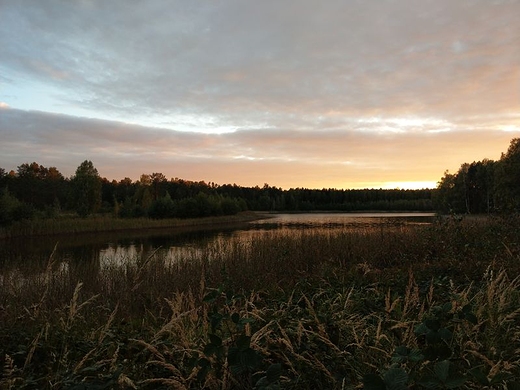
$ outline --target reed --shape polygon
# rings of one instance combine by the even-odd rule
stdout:
[[[226,224],[240,223],[254,220],[259,218],[258,214],[253,212],[242,212],[235,215],[197,218],[176,219],[124,218],[115,218],[111,216],[93,216],[86,218],[82,218],[71,216],[64,216],[56,218],[51,218],[27,220],[18,221],[7,227],[0,227],[0,239],[16,237],[23,237],[47,235],[72,234],[121,231],[128,230],[139,230],[169,228],[212,226]]]
[[[214,389],[257,388],[318,389],[392,388],[477,388],[518,385],[520,374],[520,279],[520,236],[516,220],[461,221],[447,219],[430,226],[373,227],[333,231],[317,230],[279,234],[267,232],[251,241],[219,240],[202,249],[187,251],[179,258],[167,260],[162,247],[142,258],[104,268],[68,267],[51,259],[43,271],[24,274],[8,269],[0,277],[0,388],[68,388],[72,387]]]

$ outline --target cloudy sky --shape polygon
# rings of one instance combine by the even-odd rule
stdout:
[[[454,173],[463,162],[500,158],[512,138],[520,137],[520,0],[329,0],[321,2],[305,0],[188,0],[178,1],[148,0],[0,0],[0,167],[10,171],[22,163],[35,161],[47,167],[55,166],[68,177],[83,160],[92,160],[102,177],[119,180],[127,176],[135,180],[143,173],[161,172],[169,177],[253,186],[266,183],[283,188],[406,188],[435,186],[447,168]]]

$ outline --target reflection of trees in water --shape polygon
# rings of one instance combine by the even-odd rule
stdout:
[[[99,253],[103,246],[99,244],[95,244],[93,245],[85,245],[69,248],[64,251],[62,259],[65,261],[68,266],[68,271],[67,276],[69,280],[69,286],[76,286],[79,282],[83,283],[83,291],[88,292],[91,288],[93,292],[98,289],[98,285],[103,282],[100,274],[101,266],[99,257]]]
[[[19,279],[22,284],[41,278],[47,267],[51,253],[56,245],[54,272],[66,278],[73,287],[78,281],[85,283],[85,288],[104,282],[109,272],[127,266],[131,273],[151,256],[162,264],[173,265],[179,262],[189,262],[201,260],[207,261],[218,256],[218,251],[226,251],[232,240],[238,240],[243,245],[248,245],[267,231],[272,231],[286,234],[290,231],[295,233],[304,231],[309,232],[313,229],[323,229],[327,230],[340,229],[356,230],[362,228],[380,228],[384,225],[418,223],[428,223],[434,217],[430,215],[413,215],[378,218],[356,218],[351,213],[347,224],[345,215],[329,214],[325,220],[319,215],[311,215],[310,221],[305,222],[305,215],[276,216],[265,221],[249,225],[250,229],[218,229],[202,231],[198,230],[168,230],[141,232],[127,232],[123,234],[110,234],[82,235],[63,237],[42,237],[19,240],[11,240],[0,246],[0,282],[5,282],[7,277],[11,279]],[[320,224],[316,225],[316,219],[320,219]]]

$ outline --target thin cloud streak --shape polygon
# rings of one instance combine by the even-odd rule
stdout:
[[[252,186],[267,183],[285,188],[296,187],[325,187],[350,188],[368,186],[382,187],[385,182],[402,182],[404,176],[410,181],[437,181],[445,169],[455,170],[464,162],[487,158],[497,159],[507,146],[512,134],[508,132],[459,130],[440,134],[415,131],[382,135],[376,132],[350,130],[313,132],[294,130],[253,130],[222,134],[207,134],[178,132],[166,129],[150,128],[107,121],[38,112],[4,109],[0,118],[0,136],[3,141],[0,147],[0,165],[6,169],[15,169],[11,162],[16,155],[10,151],[23,149],[23,154],[31,160],[23,159],[16,161],[17,165],[34,160],[46,166],[57,166],[65,175],[71,175],[80,162],[87,158],[93,161],[104,177],[118,180],[128,176],[136,180],[141,173],[161,172],[170,178],[175,177]],[[494,143],[498,144],[498,148],[489,148]]]

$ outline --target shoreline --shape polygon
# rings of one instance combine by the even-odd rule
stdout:
[[[92,216],[87,218],[73,217],[65,217],[50,219],[42,219],[19,221],[8,227],[0,227],[0,241],[33,237],[66,236],[72,236],[105,233],[114,233],[148,231],[164,229],[186,229],[193,230],[223,227],[247,223],[263,219],[269,219],[281,214],[319,214],[323,213],[330,214],[387,214],[414,213],[436,217],[442,220],[446,220],[454,216],[422,211],[359,211],[353,212],[322,210],[315,210],[311,211],[244,211],[233,215],[205,217],[182,219],[165,219],[135,218],[123,219],[110,216]],[[477,221],[485,220],[489,215],[461,215],[456,217],[466,220]]]
[[[245,211],[234,215],[205,217],[185,219],[167,219],[157,220],[146,218],[141,218],[123,219],[103,216],[98,218],[98,216],[84,219],[78,218],[48,219],[18,222],[7,228],[0,228],[0,240],[7,240],[13,238],[18,238],[78,235],[82,234],[113,233],[163,229],[206,228],[212,226],[222,226],[246,223],[265,218],[269,218],[268,214],[250,211]]]

